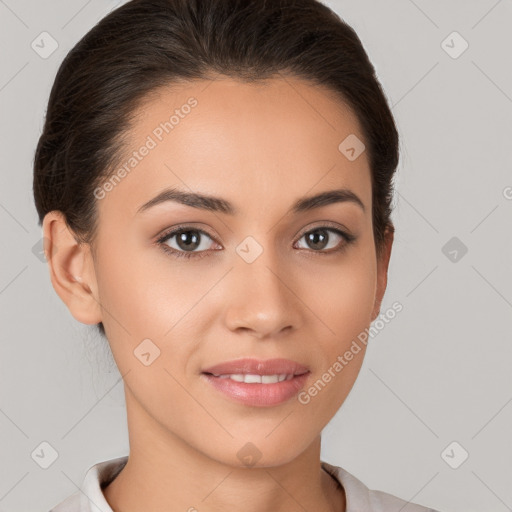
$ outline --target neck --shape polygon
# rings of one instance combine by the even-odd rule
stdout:
[[[166,512],[181,511],[198,512],[237,511],[242,509],[246,512],[264,512],[269,511],[304,512],[304,510],[320,512],[345,512],[346,504],[344,491],[341,485],[320,466],[320,435],[296,458],[284,464],[265,467],[238,467],[222,463],[200,452],[144,413],[132,395],[126,393],[130,450],[128,461],[117,477],[103,490],[106,500],[114,511],[137,512],[148,510],[155,512]]]

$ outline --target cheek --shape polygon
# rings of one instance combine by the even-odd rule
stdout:
[[[106,248],[98,257],[98,263],[96,271],[100,300],[103,310],[103,320],[112,352],[122,374],[134,369],[131,379],[137,382],[138,371],[147,371],[149,376],[154,369],[164,365],[174,375],[183,374],[190,355],[200,342],[205,325],[204,316],[208,314],[200,300],[208,291],[217,277],[218,271],[210,277],[204,279],[198,278],[198,269],[194,270],[193,264],[174,260],[157,247],[152,248],[131,246],[123,238],[123,244],[112,237],[111,243],[102,245]],[[135,356],[145,346],[159,355],[149,367],[144,367]],[[141,387],[161,384],[149,380]],[[152,344],[140,345],[146,339],[151,340]],[[204,269],[203,274],[209,271]]]
[[[178,320],[184,316],[203,291],[201,285],[186,268],[184,264],[173,260],[157,247],[143,247],[141,242],[129,241],[128,237],[118,237],[112,236],[108,244],[103,244],[103,252],[99,254],[96,270],[100,301],[104,309],[104,323],[109,324],[116,329],[122,328],[134,335],[146,337],[162,337]]]
[[[375,275],[371,268],[365,268],[359,273],[355,269],[342,278],[335,279],[333,288],[337,290],[337,294],[331,289],[332,298],[330,309],[328,310],[331,321],[333,325],[332,329],[345,340],[354,337],[367,327],[371,320],[371,313],[374,307],[376,284]]]
[[[335,268],[323,269],[317,273],[315,292],[308,296],[307,303],[315,305],[314,313],[323,322],[318,322],[316,339],[323,355],[320,364],[319,384],[312,392],[322,396],[311,399],[310,405],[312,410],[327,421],[337,410],[345,400],[356,380],[363,362],[366,349],[367,331],[370,324],[375,299],[376,283],[376,273],[375,260],[370,247],[367,251],[354,251]]]
[[[318,266],[315,272],[314,287],[309,286],[309,291],[303,295],[306,303],[311,306],[317,317],[322,320],[326,327],[324,329],[331,341],[326,345],[340,350],[344,344],[348,343],[369,325],[375,300],[376,286],[376,274],[375,261],[371,255],[371,249],[365,254],[360,251],[351,253],[346,259],[342,259],[339,264],[324,267]],[[337,340],[334,344],[331,340]]]
[[[316,341],[319,348],[317,352],[319,359],[317,376],[304,391],[300,402],[305,415],[320,422],[323,428],[336,413],[349,394],[357,378],[363,362],[366,350],[367,330],[370,324],[375,296],[375,274],[370,265],[362,263],[340,271],[337,275],[325,281],[324,293],[317,293],[309,298],[316,307],[315,312],[322,322],[318,322]]]

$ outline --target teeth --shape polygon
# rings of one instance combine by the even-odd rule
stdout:
[[[229,378],[233,380],[238,382],[251,383],[256,383],[269,384],[274,383],[281,382],[285,380],[291,380],[295,375],[280,374],[270,375],[244,374],[226,374],[224,375],[215,375],[216,377],[223,378]]]

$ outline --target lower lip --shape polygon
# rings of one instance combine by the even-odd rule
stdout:
[[[252,406],[272,406],[281,404],[287,401],[296,395],[303,387],[309,375],[309,371],[307,373],[295,376],[291,379],[280,382],[268,384],[250,383],[238,382],[228,378],[224,378],[216,377],[210,374],[202,373],[201,375],[218,390],[237,402]]]

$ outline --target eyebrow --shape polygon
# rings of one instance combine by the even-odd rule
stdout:
[[[137,210],[137,214],[157,205],[168,201],[172,201],[196,208],[214,212],[218,212],[230,215],[236,215],[238,212],[237,208],[230,202],[222,198],[192,192],[188,192],[174,188],[167,188],[162,191],[156,196],[145,203]],[[289,210],[288,213],[299,213],[311,210],[320,207],[335,203],[349,202],[358,205],[365,213],[366,209],[362,201],[355,193],[348,189],[343,188],[321,192],[321,193],[311,196],[306,196],[298,199]]]

